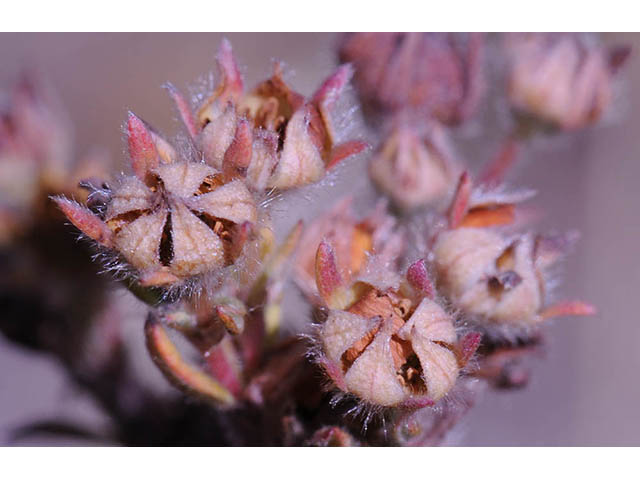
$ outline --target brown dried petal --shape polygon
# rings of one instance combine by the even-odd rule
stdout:
[[[521,281],[516,287],[506,291],[502,294],[500,302],[492,313],[493,318],[500,323],[510,323],[527,322],[532,321],[542,305],[542,294],[537,273],[534,264],[532,251],[533,247],[531,238],[527,236],[522,238],[515,247],[515,263],[513,270],[521,277]]]

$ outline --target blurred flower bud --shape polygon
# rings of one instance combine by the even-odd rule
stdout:
[[[443,200],[452,188],[460,170],[452,160],[452,156],[442,129],[434,126],[426,135],[419,135],[412,127],[402,126],[393,130],[391,134],[384,142],[374,156],[370,164],[370,176],[377,186],[399,207],[405,211],[436,203]]]
[[[583,34],[532,33],[508,34],[504,39],[510,61],[508,77],[508,91],[510,102],[515,110],[557,128],[565,130],[582,128],[598,121],[611,102],[613,77],[617,69],[624,61],[630,50],[625,48],[616,48],[608,51]]]
[[[401,110],[414,110],[449,125],[460,123],[470,116],[477,104],[481,85],[480,65],[483,40],[481,34],[417,33],[355,33],[345,37],[340,50],[341,61],[353,62],[356,72],[355,82],[365,107],[389,113]]]
[[[481,316],[491,323],[525,325],[536,321],[536,316],[542,305],[545,284],[534,263],[532,238],[528,236],[521,237],[514,240],[487,229],[473,228],[459,228],[441,234],[434,248],[434,253],[440,286],[447,297],[466,312]]]
[[[54,94],[44,80],[32,74],[25,74],[8,95],[7,103],[0,108],[0,244],[8,242],[42,216],[51,213],[46,207],[49,195],[65,193],[83,196],[83,192],[78,187],[78,181],[97,172],[102,173],[109,159],[103,155],[98,163],[93,162],[96,156],[75,160],[72,147],[72,128],[67,117]]]
[[[300,241],[300,246],[296,260],[296,282],[308,298],[316,304],[319,300],[315,277],[316,252],[321,241],[325,240],[333,246],[340,275],[346,280],[352,279],[365,269],[373,254],[378,264],[393,267],[404,248],[404,237],[395,220],[387,211],[386,202],[380,201],[372,212],[362,219],[357,219],[352,211],[352,197],[347,197],[338,202],[330,211],[313,221],[305,230]]]

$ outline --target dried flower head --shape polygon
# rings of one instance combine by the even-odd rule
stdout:
[[[335,250],[337,268],[342,278],[348,282],[367,268],[370,259],[374,258],[378,264],[393,267],[404,248],[404,236],[395,219],[388,214],[385,201],[381,200],[373,211],[362,219],[357,219],[352,210],[352,197],[346,197],[338,202],[331,210],[308,225],[303,233],[296,259],[296,283],[313,303],[319,303],[315,274],[316,253],[322,240],[329,242]]]
[[[463,174],[449,213],[450,228],[438,234],[433,250],[439,289],[450,299],[454,306],[483,324],[524,327],[532,326],[552,316],[564,314],[587,314],[592,310],[588,305],[574,303],[560,312],[551,307],[544,309],[548,268],[560,258],[567,243],[566,238],[511,234],[496,227],[510,225],[514,220],[515,203],[523,200],[527,195],[509,195],[497,192],[471,196],[471,183],[467,174]]]
[[[257,208],[254,198],[241,180],[229,180],[216,169],[203,163],[181,159],[173,148],[135,115],[130,114],[127,127],[128,133],[130,161],[135,175],[123,178],[110,192],[100,215],[94,214],[91,210],[65,198],[59,197],[55,200],[71,222],[85,234],[102,245],[117,252],[137,271],[140,284],[150,286],[179,284],[193,277],[218,270],[233,263],[241,252],[250,230],[257,220]]]
[[[277,64],[272,78],[261,83],[251,92],[245,92],[243,81],[232,53],[230,44],[224,40],[217,58],[221,78],[214,92],[192,112],[187,102],[174,87],[168,86],[189,133],[202,152],[207,163],[215,168],[246,178],[248,184],[258,191],[270,187],[286,189],[312,183],[321,179],[327,170],[345,158],[363,150],[367,144],[359,141],[351,141],[339,145],[331,116],[335,104],[353,73],[348,65],[342,66],[324,82],[311,98],[307,99],[290,88],[283,79],[281,68]]]
[[[477,104],[481,83],[480,73],[482,37],[478,34],[422,33],[354,33],[345,38],[340,50],[340,58],[344,61],[353,62],[356,72],[355,81],[364,104],[387,113],[402,110],[415,110],[447,124],[457,124],[468,118]]]
[[[344,284],[338,273],[333,249],[324,241],[317,251],[317,276],[318,288],[329,310],[327,316],[318,333],[320,346],[319,361],[338,388],[344,392],[352,394],[369,404],[386,407],[402,406],[415,408],[431,405],[445,396],[453,387],[461,369],[477,347],[479,336],[472,334],[459,343],[453,320],[433,298],[433,289],[428,277],[425,262],[420,260],[409,267],[406,277],[401,279],[391,272],[384,272],[380,275],[364,275],[354,283]]]
[[[598,121],[611,101],[612,81],[615,73],[631,51],[627,48],[615,48],[609,51],[594,43],[593,39],[580,34],[566,34],[529,33],[507,35],[505,41],[510,63],[508,78],[508,92],[511,103],[517,111],[533,117],[556,128],[568,130],[582,128]]]
[[[383,193],[389,196],[400,209],[409,210],[435,203],[442,200],[452,189],[460,170],[454,161],[443,129],[434,125],[427,133],[420,135],[413,127],[401,126],[394,129],[373,157],[370,164],[370,177]]]

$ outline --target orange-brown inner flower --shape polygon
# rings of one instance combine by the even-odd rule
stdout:
[[[364,225],[360,224],[354,228],[351,246],[350,265],[349,264],[351,271],[355,274],[359,272],[363,266],[367,258],[367,254],[372,251],[373,245],[372,233]]]

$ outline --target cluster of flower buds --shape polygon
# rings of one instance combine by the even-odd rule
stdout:
[[[379,113],[382,127],[380,134],[381,141],[371,162],[369,173],[373,182],[404,213],[427,206],[434,206],[443,201],[453,189],[460,170],[448,141],[446,128],[457,125],[468,119],[475,109],[482,90],[482,55],[484,38],[479,34],[415,33],[356,33],[345,37],[340,52],[340,59],[352,62],[356,69],[355,82],[365,108]]]
[[[175,102],[190,135],[209,165],[231,175],[245,178],[249,186],[256,190],[273,187],[283,189],[301,186],[321,180],[326,171],[347,157],[363,150],[367,145],[359,141],[350,141],[339,144],[332,117],[332,112],[345,86],[351,78],[352,70],[345,64],[324,81],[310,99],[306,99],[287,85],[282,77],[281,67],[277,63],[273,76],[249,92],[244,92],[244,85],[229,43],[223,40],[218,57],[221,79],[214,92],[193,110],[175,87],[169,85],[168,89]]]
[[[583,34],[535,33],[505,35],[505,46],[510,62],[508,76],[508,93],[511,104],[516,111],[557,129],[566,130],[582,128],[598,121],[609,104],[612,96],[612,82],[618,69],[625,61],[630,51],[628,47],[618,47],[608,50],[594,43],[594,39]]]
[[[340,400],[356,404],[351,411],[381,412],[391,421],[383,442],[410,445],[438,444],[475,399],[478,385],[515,388],[525,384],[529,375],[522,361],[542,345],[541,324],[552,316],[593,314],[594,308],[580,301],[548,304],[550,271],[571,244],[571,235],[546,236],[519,232],[515,227],[525,217],[518,205],[531,196],[530,192],[508,193],[500,186],[517,153],[516,130],[474,186],[451,149],[449,131],[470,117],[478,102],[482,84],[481,65],[483,37],[477,34],[359,33],[346,36],[339,55],[354,64],[356,83],[367,110],[380,114],[377,149],[369,165],[369,177],[397,208],[391,211],[384,199],[362,218],[352,211],[353,197],[346,197],[305,226],[300,220],[278,245],[265,200],[273,189],[288,190],[320,181],[337,162],[366,149],[364,142],[341,139],[334,120],[339,99],[353,73],[351,65],[342,65],[307,99],[286,85],[280,66],[253,90],[246,90],[229,42],[223,40],[217,59],[220,74],[215,90],[189,101],[173,85],[166,85],[186,131],[180,142],[172,143],[131,112],[126,125],[130,173],[114,180],[87,170],[85,176],[104,179],[81,182],[88,195],[76,202],[68,179],[78,180],[79,167],[71,167],[67,136],[46,105],[26,86],[19,88],[9,113],[0,120],[0,237],[8,208],[29,204],[43,187],[70,221],[114,260],[107,267],[123,274],[131,291],[152,307],[145,325],[146,348],[165,377],[181,391],[228,411],[224,422],[236,426],[259,417],[254,429],[281,429],[284,443],[318,445],[360,445],[373,439],[341,416]],[[597,120],[609,101],[612,75],[625,52],[605,53],[575,35],[508,35],[510,62],[509,95],[514,109],[562,129],[578,128]],[[314,325],[311,348],[304,337],[281,335],[283,296],[292,277],[320,322]],[[437,230],[425,233],[408,213],[424,207],[440,207],[453,194],[445,222],[430,223]],[[322,368],[337,393],[331,409],[320,407],[325,398],[315,372]],[[196,351],[197,365],[182,354],[171,336],[180,334]],[[408,251],[408,235],[419,234],[418,253]],[[3,183],[18,177],[21,190]]]
[[[570,314],[583,315],[594,313],[592,307],[580,302],[571,302],[545,307],[545,294],[548,288],[547,274],[549,269],[563,254],[568,240],[564,237],[550,237],[511,233],[505,228],[515,223],[515,204],[525,199],[532,193],[507,194],[500,191],[486,192],[480,190],[472,191],[471,179],[467,173],[463,173],[449,211],[448,228],[437,235],[433,249],[433,257],[437,276],[438,288],[451,302],[454,308],[459,309],[472,320],[484,326],[531,327],[551,317]]]
[[[365,146],[361,141],[350,141],[337,146],[330,116],[331,110],[351,75],[350,67],[344,66],[326,80],[309,101],[286,86],[279,70],[250,93],[244,93],[242,80],[228,42],[223,41],[218,57],[221,79],[213,94],[199,106],[195,115],[185,98],[172,86],[167,87],[198,153],[195,159],[192,152],[180,152],[139,118],[130,113],[127,128],[130,162],[134,175],[123,178],[111,187],[94,187],[87,207],[62,197],[55,200],[74,225],[86,235],[124,259],[142,286],[179,286],[238,263],[248,241],[256,239],[256,226],[264,219],[258,208],[258,196],[267,187],[292,188],[319,180],[329,168],[347,156],[361,151]]]
[[[411,265],[403,279],[390,270],[373,270],[364,272],[351,282],[345,282],[339,273],[333,248],[324,241],[318,248],[316,263],[316,274],[318,290],[327,308],[327,317],[318,330],[318,346],[317,359],[333,382],[343,393],[354,395],[371,406],[419,408],[432,405],[451,391],[461,371],[477,348],[480,338],[480,334],[470,333],[459,340],[453,319],[436,300],[424,260],[420,260]]]
[[[472,113],[477,103],[482,81],[480,68],[483,39],[480,34],[420,33],[354,33],[345,38],[340,50],[340,58],[344,61],[352,62],[356,70],[355,80],[364,105],[386,114],[411,110],[449,125],[460,123]]]

